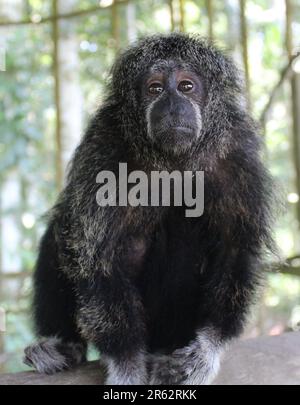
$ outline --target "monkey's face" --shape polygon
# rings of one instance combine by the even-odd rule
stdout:
[[[145,76],[142,81],[142,95],[147,125],[147,133],[150,138],[162,148],[176,151],[185,150],[191,146],[200,136],[202,127],[202,119],[201,108],[204,98],[204,87],[200,78],[187,67],[174,61],[162,61],[156,63]]]

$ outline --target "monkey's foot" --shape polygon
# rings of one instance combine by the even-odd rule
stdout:
[[[72,367],[85,361],[86,351],[85,345],[80,343],[64,343],[61,339],[54,337],[42,340],[28,347],[24,351],[25,355],[23,360],[25,364],[36,369],[38,372],[46,374],[52,374]]]
[[[180,367],[180,363],[174,358],[170,355],[158,354],[149,355],[148,359],[149,375],[149,385],[178,385],[184,380],[185,376],[184,370]]]
[[[209,385],[216,375],[219,368],[219,359],[217,355],[207,359],[200,353],[191,352],[190,348],[177,349],[171,355],[151,355],[149,358],[150,363],[149,370],[150,368],[149,383],[151,385]]]

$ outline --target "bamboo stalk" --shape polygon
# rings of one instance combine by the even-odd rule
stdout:
[[[180,24],[179,28],[181,32],[184,32],[185,30],[185,10],[184,5],[185,1],[183,0],[179,0],[180,19]]]
[[[205,0],[205,6],[208,19],[208,35],[210,39],[211,40],[212,40],[214,35],[213,34],[213,7],[212,0]]]
[[[53,19],[52,24],[53,48],[53,63],[52,65],[54,81],[54,99],[56,115],[55,130],[56,156],[55,160],[56,172],[56,185],[58,190],[61,190],[63,181],[62,156],[61,126],[60,96],[60,85],[59,62],[59,24],[57,19]],[[58,9],[58,0],[52,0],[52,11],[54,16],[57,15]]]
[[[111,21],[112,37],[114,41],[115,50],[117,51],[120,47],[120,22],[118,4],[118,0],[113,0],[111,11]]]
[[[136,20],[136,6],[132,0],[129,0],[126,7],[127,30],[127,39],[129,43],[131,43],[135,41],[137,37]]]
[[[249,108],[251,108],[251,104],[250,83],[250,73],[248,55],[248,29],[246,17],[246,0],[239,0],[240,6],[240,21],[241,39],[242,51],[243,63],[245,75],[245,82],[248,101]]]
[[[174,5],[173,0],[168,0],[169,7],[170,13],[171,28],[171,32],[173,32],[175,29],[175,22],[174,9]]]
[[[292,130],[293,150],[293,159],[295,171],[295,185],[297,193],[300,197],[300,121],[299,117],[300,99],[300,75],[294,73],[291,78],[292,109],[293,126]],[[286,12],[286,27],[285,38],[286,48],[289,60],[290,62],[293,57],[293,37],[292,26],[293,8],[291,0],[285,0]],[[300,227],[300,200],[296,206],[296,212],[298,223],[298,231]]]

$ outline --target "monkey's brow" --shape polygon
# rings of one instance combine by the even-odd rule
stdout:
[[[158,60],[150,67],[149,71],[150,75],[152,73],[170,71],[178,69],[178,70],[182,70],[191,71],[191,67],[185,62],[181,60],[169,59],[165,59],[167,60]]]

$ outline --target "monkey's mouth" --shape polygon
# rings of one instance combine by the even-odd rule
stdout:
[[[174,135],[178,134],[185,135],[189,135],[194,133],[194,128],[187,124],[181,124],[183,123],[178,124],[173,123],[168,125],[162,126],[157,128],[157,131],[158,135],[172,134]]]
[[[156,143],[157,141],[163,149],[173,150],[177,152],[182,149],[184,150],[191,145],[196,136],[194,128],[185,123],[170,123],[170,125],[165,125],[156,129],[156,131],[154,131]]]
[[[181,133],[192,134],[194,132],[192,128],[185,126],[173,126],[175,127],[170,127],[170,131],[171,130],[175,132]]]

